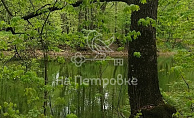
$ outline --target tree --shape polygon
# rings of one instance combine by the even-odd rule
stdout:
[[[177,112],[174,108],[164,103],[159,89],[157,65],[156,44],[156,29],[150,23],[145,26],[138,21],[143,18],[145,19],[147,18],[149,22],[153,22],[151,18],[155,20],[157,19],[157,14],[158,0],[150,0],[146,2],[145,0],[141,0],[141,2],[138,0],[100,0],[100,2],[107,2],[116,1],[125,2],[130,5],[130,4],[134,4],[139,6],[140,10],[132,13],[131,20],[131,26],[130,30],[133,31],[133,30],[137,32],[140,31],[141,35],[135,40],[134,36],[132,36],[132,40],[129,44],[129,72],[128,76],[130,78],[134,77],[138,79],[138,86],[130,86],[128,91],[130,99],[131,111],[131,118],[132,118],[141,110],[143,118],[171,118],[173,113]],[[52,11],[61,10],[67,5],[63,6],[57,4],[48,4],[46,8],[44,6],[40,9],[25,16],[20,18],[27,21],[30,19],[39,16],[39,15],[52,12]],[[11,27],[6,27],[4,30],[13,32],[11,34],[19,34]],[[70,3],[74,8],[86,1],[80,1],[74,3]],[[3,4],[7,12],[12,16],[9,12],[10,12],[6,4]],[[138,56],[135,56],[138,51],[142,54]],[[23,33],[18,33],[21,34]]]
[[[128,58],[129,62],[129,74],[128,74],[130,78],[134,77],[138,79],[138,85],[136,86],[129,86],[128,92],[129,92],[130,99],[131,113],[131,118],[139,111],[137,110],[142,110],[143,116],[145,118],[168,118],[172,117],[172,114],[177,111],[172,107],[168,105],[164,105],[163,99],[159,89],[158,74],[157,68],[156,39],[156,28],[152,27],[152,25],[146,26],[138,24],[138,21],[143,18],[146,19],[147,17],[151,18],[155,20],[157,19],[157,14],[158,0],[151,0],[144,4],[139,2],[140,1],[136,0],[132,3],[140,6],[140,11],[136,11],[132,13],[131,20],[131,30],[139,31],[141,32],[141,36],[129,43],[129,52],[128,50],[129,56]],[[139,52],[141,53],[141,57],[134,56],[134,52]]]
[[[175,108],[169,105],[166,105],[163,100],[162,96],[159,89],[158,74],[157,68],[156,39],[156,28],[152,25],[148,25],[149,23],[144,26],[144,25],[139,23],[139,20],[143,18],[146,19],[153,18],[151,19],[157,20],[157,16],[158,0],[150,0],[145,3],[138,1],[140,0],[135,0],[129,1],[121,0],[119,1],[125,2],[130,5],[130,4],[134,4],[139,6],[141,10],[133,12],[131,18],[131,26],[130,30],[133,31],[133,30],[137,32],[140,31],[141,35],[135,41],[133,37],[132,36],[133,41],[129,43],[129,49],[128,53],[129,55],[128,60],[129,58],[129,64],[128,66],[129,70],[128,75],[129,79],[134,77],[138,79],[138,85],[136,86],[129,86],[128,93],[129,93],[131,110],[131,116],[129,117],[133,118],[140,110],[142,112],[142,116],[145,118],[171,118],[172,114],[176,112]],[[135,56],[133,55],[137,52],[141,52],[141,56]],[[104,0],[108,2],[110,0]],[[150,20],[147,21],[152,22],[152,20],[148,21]]]

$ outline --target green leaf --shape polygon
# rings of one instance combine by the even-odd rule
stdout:
[[[133,56],[137,57],[138,58],[142,57],[141,56],[140,52],[134,52]]]
[[[156,21],[153,19],[148,17],[144,19],[144,18],[139,19],[138,24],[138,25],[142,25],[148,27],[146,26],[152,25],[152,27],[156,27]]]
[[[68,118],[78,118],[75,114],[71,113],[72,114],[69,114],[65,117]]]
[[[147,1],[145,0],[141,0],[139,1],[143,4],[147,3]]]
[[[132,12],[140,10],[140,7],[137,5],[132,4],[129,6],[125,7],[123,11],[126,13],[127,13],[131,14]]]

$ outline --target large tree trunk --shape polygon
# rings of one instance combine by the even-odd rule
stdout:
[[[140,109],[143,114],[143,118],[170,118],[172,117],[172,113],[176,111],[174,108],[168,105],[164,105],[163,99],[159,89],[158,74],[157,68],[156,39],[156,30],[154,27],[150,26],[146,27],[147,26],[138,25],[138,21],[140,18],[144,18],[149,17],[155,19],[157,19],[157,14],[158,0],[150,0],[145,4],[141,4],[139,0],[134,0],[134,4],[135,4],[140,6],[140,10],[132,13],[131,20],[131,30],[139,31],[141,32],[141,36],[129,43],[129,60],[128,58],[129,64],[129,75],[128,73],[129,79],[133,77],[138,79],[138,85],[136,86],[129,86],[128,92],[130,97],[131,115],[130,117],[133,118]],[[142,53],[140,58],[133,56],[134,52],[138,52]]]

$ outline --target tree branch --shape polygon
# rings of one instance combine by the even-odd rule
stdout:
[[[46,4],[40,8],[35,12],[37,12],[42,9],[46,7],[46,6],[50,6],[52,4]]]
[[[35,12],[30,13],[27,15],[22,17],[22,19],[27,20],[28,20],[37,16],[44,14],[48,12],[52,12],[58,10],[62,10],[66,5],[62,7],[57,7],[54,5],[55,6],[51,6],[51,4],[47,4],[43,6]],[[117,1],[124,2],[128,4],[131,4],[133,0],[100,0],[100,2],[112,2]],[[77,7],[81,5],[83,2],[83,0],[81,0],[73,4],[70,4],[74,7]],[[14,34],[18,34],[19,33],[15,33],[12,27],[9,27],[5,30],[7,31],[11,31],[13,35]],[[7,5],[4,5],[10,15],[13,16],[6,6]],[[46,8],[43,7],[47,6],[50,5],[50,7]],[[5,1],[1,0],[3,4],[5,3],[3,2]],[[96,2],[96,1],[97,0],[93,1]],[[20,32],[19,34],[21,34]]]
[[[16,33],[12,27],[8,27],[8,28],[0,30],[1,31],[11,31],[12,34],[26,34],[24,33]]]
[[[0,1],[4,4],[3,5],[10,16],[14,16],[12,14],[6,5],[4,0],[2,0]]]
[[[181,76],[183,80],[187,86],[188,90],[189,93],[190,90],[189,85],[184,78],[182,74]]]
[[[48,8],[43,9],[42,8],[43,8],[48,5],[49,5],[51,4],[47,4],[42,7],[40,8],[42,9],[40,12],[38,12],[40,9],[35,12],[33,12],[23,17],[22,18],[22,19],[27,20],[40,15],[48,12],[52,12],[57,10],[61,10],[66,6],[60,7],[62,8],[57,7],[53,6],[55,7],[52,6]],[[117,1],[129,3],[130,0],[100,0],[100,2],[110,2]],[[82,1],[83,0],[79,1],[73,4],[70,4],[74,7],[78,7],[84,2]],[[95,0],[94,2],[96,2]]]
[[[33,8],[34,11],[35,9],[35,8],[31,0],[29,0]]]

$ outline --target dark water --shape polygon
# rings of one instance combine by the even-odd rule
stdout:
[[[47,88],[48,92],[47,101],[47,114],[50,115],[52,114],[55,118],[65,118],[67,114],[71,113],[75,114],[80,118],[118,118],[123,116],[128,117],[130,114],[130,110],[127,92],[127,85],[123,84],[110,84],[104,85],[100,82],[95,85],[90,82],[83,82],[83,79],[87,79],[96,78],[100,80],[106,77],[109,81],[112,78],[122,78],[124,81],[127,77],[127,59],[124,59],[124,66],[114,66],[112,61],[105,63],[102,65],[95,62],[89,61],[85,63],[80,67],[76,67],[74,64],[67,60],[65,64],[59,64],[55,62],[48,62],[48,78],[49,80]],[[39,114],[41,108],[42,108],[44,100],[43,97],[43,93],[40,86],[33,84],[29,85],[22,83],[18,81],[12,82],[1,80],[0,83],[1,85],[0,90],[1,94],[0,98],[0,102],[2,105],[4,101],[16,103],[20,112],[24,114]],[[168,57],[159,57],[158,60],[158,65],[160,88],[165,91],[169,90],[168,84],[175,81],[180,81],[175,74],[169,74],[169,70],[173,64],[172,58]],[[187,72],[187,78],[190,79],[193,77],[194,73],[190,72]],[[36,91],[32,90],[36,87]],[[30,95],[24,95],[28,93]],[[27,93],[26,91],[31,91]],[[35,97],[38,96],[39,98]]]
[[[106,78],[110,80],[112,78],[118,78],[126,79],[127,75],[127,60],[124,60],[124,65],[122,66],[114,66],[112,61],[106,63],[102,65],[100,65],[95,62],[90,62],[84,63],[81,67],[77,67],[72,63],[67,64],[63,64],[49,63],[48,69],[49,75],[49,80],[52,81],[52,84],[55,85],[57,84],[56,80],[60,78],[64,78],[68,77],[72,78],[73,82],[76,80],[80,83],[80,86],[73,83],[73,87],[77,89],[73,89],[67,88],[66,89],[61,95],[61,97],[63,96],[67,96],[69,97],[65,100],[67,101],[67,105],[65,108],[66,112],[69,113],[73,112],[74,113],[79,117],[84,118],[100,118],[104,117],[107,118],[111,118],[120,116],[120,114],[128,116],[130,111],[129,106],[127,91],[127,85],[120,85],[116,84],[110,85],[111,84],[105,85],[94,85],[96,83],[92,83],[94,84],[92,85],[88,84],[83,84],[83,82],[79,82],[79,79],[76,79],[79,75],[83,79],[87,78],[90,79]],[[60,115],[61,116],[66,115],[62,111]],[[58,84],[61,84],[60,81]],[[97,82],[97,84],[99,84],[99,82]],[[110,82],[113,83],[115,82]]]

